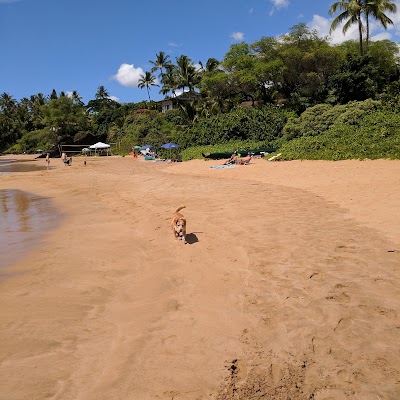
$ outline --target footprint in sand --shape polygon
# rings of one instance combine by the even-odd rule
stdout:
[[[338,321],[337,325],[334,330],[335,332],[342,331],[349,328],[352,324],[352,319],[348,318],[342,318]]]
[[[348,303],[350,300],[350,296],[349,296],[344,292],[340,293],[334,293],[327,296],[326,297],[327,300],[330,301],[334,301],[340,303]]]

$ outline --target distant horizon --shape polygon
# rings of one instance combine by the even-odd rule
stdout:
[[[70,93],[77,90],[85,104],[95,97],[98,87],[104,86],[112,99],[122,104],[148,101],[146,90],[137,88],[138,77],[151,69],[150,60],[154,60],[157,53],[163,50],[175,63],[175,58],[185,54],[196,64],[213,57],[221,61],[232,44],[244,41],[250,44],[264,37],[277,37],[287,33],[291,27],[304,22],[311,31],[315,29],[320,37],[328,36],[333,44],[358,38],[357,25],[352,26],[345,37],[339,27],[329,36],[329,29],[333,18],[327,13],[334,1],[266,0],[261,3],[255,0],[250,0],[245,4],[237,0],[217,2],[204,0],[201,8],[178,0],[174,6],[155,0],[150,7],[146,4],[133,4],[126,0],[115,0],[111,6],[91,0],[81,2],[77,0],[65,1],[42,0],[39,6],[28,0],[0,0],[0,5],[3,40],[0,49],[4,55],[0,68],[0,74],[5,78],[0,87],[0,93],[6,92],[18,101],[25,97],[41,93],[48,97],[52,91]],[[372,21],[371,28],[371,40],[387,39],[399,44],[400,32],[400,12],[390,16],[396,25],[385,30]],[[151,89],[151,100],[158,101],[164,99],[157,86]],[[400,0],[395,0],[396,5],[400,11]],[[222,23],[219,15],[225,15]]]

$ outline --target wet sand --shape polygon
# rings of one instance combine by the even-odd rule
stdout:
[[[225,170],[209,169],[220,162],[195,161],[176,164],[146,162],[129,157],[87,158],[87,166],[77,157],[71,167],[65,167],[60,160],[52,160],[52,170],[0,176],[0,189],[18,189],[50,198],[67,216],[61,225],[50,232],[44,243],[15,264],[14,270],[26,272],[0,283],[0,399],[69,399],[73,400],[148,399],[319,399],[394,400],[400,398],[400,212],[400,161],[270,162],[256,159],[253,164]],[[173,210],[181,204],[188,206],[183,211],[188,220],[188,245],[176,242],[170,231],[169,218]]]
[[[0,174],[14,173],[19,172],[23,173],[24,172],[37,171],[47,169],[47,166],[41,165],[40,160],[34,160],[36,156],[28,156],[0,157]]]
[[[0,231],[0,252],[1,256],[0,273],[0,279],[4,279],[8,276],[10,267],[14,261],[25,254],[35,246],[40,245],[40,239],[45,236],[48,230],[53,229],[57,226],[60,220],[61,216],[49,199],[48,199],[18,190],[0,190],[0,218],[1,222]]]

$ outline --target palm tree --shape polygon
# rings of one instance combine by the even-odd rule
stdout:
[[[178,87],[176,67],[172,64],[166,66],[166,73],[162,75],[161,82],[163,85],[160,91],[163,95],[167,95],[170,91],[174,97],[175,96],[176,90]]]
[[[16,107],[17,103],[15,99],[10,95],[7,93],[5,92],[0,95],[0,111],[7,111],[14,110]]]
[[[19,137],[21,129],[21,122],[18,115],[18,106],[16,100],[12,96],[5,92],[0,95],[0,118],[1,116],[0,125],[0,151],[14,144]]]
[[[393,21],[384,13],[388,11],[394,13],[398,10],[396,4],[389,0],[364,0],[364,10],[366,22],[366,50],[368,47],[370,37],[369,16],[373,16],[386,30],[388,25],[394,25]]]
[[[38,93],[37,95],[31,95],[29,101],[29,106],[32,124],[37,129],[41,128],[43,123],[42,121],[43,119],[43,106],[47,103],[47,99],[46,98],[42,93]]]
[[[156,56],[156,60],[154,61],[149,61],[153,66],[151,69],[152,74],[158,70],[160,71],[160,78],[164,77],[163,76],[163,72],[164,68],[166,68],[171,65],[171,61],[169,59],[169,55],[165,55],[164,51],[160,51]]]
[[[151,101],[150,96],[150,87],[153,86],[160,86],[154,82],[156,82],[156,79],[154,75],[152,75],[152,73],[146,70],[145,75],[140,75],[140,78],[138,82],[138,87],[141,88],[145,88],[146,86],[149,99],[149,101]]]
[[[351,26],[356,23],[358,24],[360,53],[362,56],[363,52],[363,30],[364,30],[361,17],[363,9],[363,0],[345,0],[336,2],[331,6],[329,11],[330,15],[334,15],[338,9],[341,13],[333,20],[330,29],[330,33],[338,27],[341,23],[345,22],[342,29],[343,34],[345,34]]]
[[[211,73],[218,70],[220,63],[217,59],[213,58],[209,58],[206,63],[205,68],[200,60],[199,63],[202,72],[206,72]]]
[[[79,105],[81,106],[85,105],[84,104],[82,100],[82,98],[77,91],[73,91],[71,97],[74,103]]]
[[[185,87],[188,87],[190,92],[194,92],[194,87],[199,83],[200,79],[199,75],[196,70],[192,62],[185,54],[176,59],[177,63],[177,72],[178,88],[182,88],[184,90]]]
[[[53,89],[51,94],[49,98],[51,99],[49,100],[53,100],[58,98],[58,97],[57,93],[55,89]]]
[[[96,93],[96,100],[105,99],[106,99],[110,96],[107,90],[104,86],[99,86]]]

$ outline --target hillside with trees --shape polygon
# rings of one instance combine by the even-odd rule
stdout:
[[[196,146],[217,146],[241,143],[279,147],[285,158],[337,159],[350,158],[400,158],[399,112],[400,108],[400,72],[398,44],[388,40],[370,41],[369,25],[373,18],[385,28],[393,23],[385,13],[396,11],[394,3],[387,1],[348,0],[334,3],[329,11],[335,16],[331,29],[336,29],[342,22],[344,33],[355,23],[359,28],[359,40],[332,45],[327,38],[321,38],[303,23],[293,26],[288,34],[278,37],[263,37],[253,43],[238,43],[231,46],[221,61],[211,57],[204,62],[195,62],[185,55],[172,59],[161,50],[151,62],[152,68],[141,76],[138,87],[146,90],[147,101],[121,104],[111,99],[105,87],[100,86],[92,99],[85,105],[76,90],[70,95],[55,90],[47,95],[39,93],[17,101],[8,93],[0,94],[0,152],[34,152],[38,147],[47,151],[61,144],[85,144],[103,141],[114,143],[116,151],[129,152],[133,146],[149,143],[157,147],[168,141],[174,141],[184,149]],[[179,99],[173,109],[162,112],[161,102],[152,101],[151,96],[156,89],[168,99]]]

